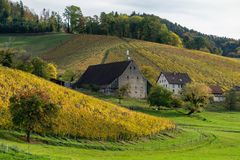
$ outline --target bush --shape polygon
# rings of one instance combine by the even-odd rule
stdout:
[[[228,110],[233,111],[240,111],[240,91],[236,90],[237,89],[233,89],[231,90],[227,93],[226,100],[226,105],[225,105]]]
[[[150,103],[150,106],[160,106],[171,107],[173,100],[172,93],[169,91],[160,86],[155,86],[151,88],[148,98],[148,102]]]

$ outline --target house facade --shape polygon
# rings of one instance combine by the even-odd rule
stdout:
[[[85,73],[82,76],[79,80],[74,86],[74,88],[82,88],[87,85],[92,85],[97,86],[99,91],[107,95],[115,95],[117,92],[117,90],[124,86],[127,86],[129,91],[128,96],[132,98],[146,98],[148,93],[149,83],[146,78],[142,75],[138,67],[134,61],[124,61],[120,62],[116,62],[112,63],[89,66]]]
[[[176,95],[180,94],[180,93],[185,85],[188,83],[191,83],[191,80],[188,74],[186,73],[167,72],[162,72],[159,77],[157,81],[157,83],[158,85],[163,87],[172,92]]]
[[[225,99],[224,93],[221,87],[219,86],[209,86],[210,90],[210,94],[212,94],[213,98],[212,96],[212,101],[215,102],[224,102],[226,98]]]

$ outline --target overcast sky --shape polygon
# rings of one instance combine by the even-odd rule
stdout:
[[[187,27],[207,34],[211,34],[221,36],[227,36],[225,37],[240,39],[240,0],[55,0],[22,0],[24,4],[28,6],[32,9],[38,14],[44,8],[50,9],[62,13],[66,5],[75,5],[80,6],[82,10],[84,15],[92,15],[96,14],[98,15],[103,11],[108,12],[113,11],[117,11],[123,13],[130,13],[134,11],[142,13],[154,14],[172,21]]]

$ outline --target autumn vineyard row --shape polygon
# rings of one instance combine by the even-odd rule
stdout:
[[[11,117],[8,108],[9,102],[9,98],[15,94],[18,90],[29,89],[36,87],[47,92],[50,97],[50,101],[61,106],[61,110],[58,116],[54,121],[53,134],[61,136],[82,137],[90,139],[113,140],[130,140],[145,136],[155,135],[164,130],[175,128],[175,124],[170,120],[163,118],[158,118],[128,110],[83,94],[75,91],[58,86],[52,83],[34,76],[17,70],[12,70],[0,66],[0,128],[13,128],[11,121]],[[42,133],[36,127],[35,131]]]

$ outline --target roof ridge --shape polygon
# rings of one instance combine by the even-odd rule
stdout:
[[[132,62],[134,61],[132,60],[126,60],[124,61],[119,61],[107,63],[99,64],[94,65],[90,65],[89,67],[94,66],[109,65],[119,63]]]

